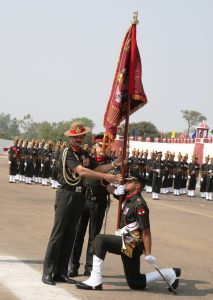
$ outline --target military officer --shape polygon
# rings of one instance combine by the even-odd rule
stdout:
[[[90,129],[77,122],[73,122],[69,130],[64,133],[66,136],[70,138],[70,144],[60,152],[58,172],[58,180],[61,186],[56,192],[55,211],[55,216],[53,228],[50,237],[45,256],[43,270],[42,281],[46,284],[53,285],[57,282],[61,282],[73,284],[75,281],[67,277],[68,269],[68,265],[75,238],[76,228],[80,218],[84,204],[84,198],[83,179],[85,177],[98,180],[104,179],[109,182],[114,183],[119,183],[121,179],[120,175],[107,174],[114,168],[114,164],[112,163],[100,166],[93,161],[91,161],[89,156],[85,158],[85,154],[81,147],[86,134],[90,131]],[[114,163],[121,163],[121,156]]]
[[[95,180],[86,178],[84,179],[85,195],[85,202],[83,210],[80,221],[78,225],[74,246],[72,251],[71,260],[71,267],[68,273],[68,276],[73,277],[78,275],[78,270],[80,266],[80,259],[82,251],[84,239],[88,225],[89,224],[88,240],[86,254],[86,259],[84,275],[86,276],[90,276],[92,266],[93,250],[92,244],[96,235],[100,233],[102,226],[106,209],[109,202],[109,195],[106,188],[108,184],[106,181],[100,180]],[[95,136],[96,158],[95,157],[96,162],[100,165],[109,164],[111,161],[110,157],[106,155],[102,148],[103,140],[104,135],[100,134]]]

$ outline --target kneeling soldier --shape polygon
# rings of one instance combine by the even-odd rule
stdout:
[[[103,263],[107,252],[113,253],[121,256],[123,264],[126,279],[128,284],[131,289],[141,290],[145,289],[157,281],[162,279],[162,276],[168,282],[170,286],[169,290],[171,291],[177,288],[179,283],[179,278],[181,271],[179,268],[168,268],[145,274],[140,274],[140,257],[144,251],[146,261],[155,267],[155,257],[151,255],[151,236],[149,216],[149,210],[147,205],[141,194],[146,182],[146,179],[140,175],[132,173],[132,177],[126,178],[126,186],[120,186],[116,189],[112,186],[108,187],[109,192],[114,192],[114,195],[119,195],[124,194],[124,199],[122,208],[119,235],[106,235],[100,234],[96,236],[93,245],[94,252],[93,259],[93,263],[91,275],[86,281],[77,283],[76,287],[80,289],[93,290],[102,290],[102,283]]]

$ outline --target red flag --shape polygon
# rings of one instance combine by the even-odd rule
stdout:
[[[142,83],[142,68],[139,50],[138,49],[136,39],[136,24],[132,24],[125,36],[122,46],[114,80],[110,97],[107,106],[105,113],[104,120],[104,126],[106,130],[106,136],[113,139],[116,137],[117,127],[126,117],[128,99],[130,99],[130,115],[136,111],[147,103],[147,98],[144,91]]]

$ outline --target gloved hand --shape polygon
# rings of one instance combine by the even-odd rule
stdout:
[[[150,255],[146,256],[145,257],[146,262],[152,265],[156,264],[156,260],[154,256]]]
[[[201,177],[200,181],[203,182],[203,178]]]
[[[114,190],[114,194],[117,195],[124,195],[125,193],[125,185],[120,185]]]
[[[149,173],[146,173],[146,177],[150,176],[149,175]]]
[[[27,165],[26,161],[24,164],[25,168]]]
[[[11,161],[8,161],[8,164],[11,164]]]
[[[174,178],[175,178],[175,175],[171,176]]]
[[[188,179],[191,179],[191,176],[189,174]]]
[[[41,168],[42,167],[45,165],[41,164]]]

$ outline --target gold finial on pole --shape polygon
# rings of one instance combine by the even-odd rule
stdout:
[[[137,18],[138,18],[138,11],[137,11],[133,13],[132,17],[131,24],[136,24],[136,26],[139,22]]]

